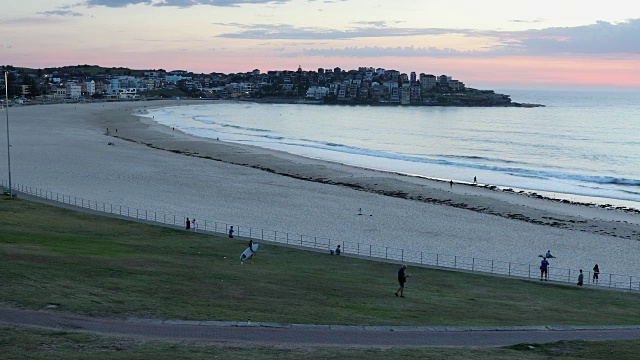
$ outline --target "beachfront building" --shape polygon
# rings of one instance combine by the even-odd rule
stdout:
[[[67,97],[71,98],[76,99],[80,98],[82,95],[82,86],[78,84],[68,84],[67,87]]]
[[[329,93],[329,89],[325,87],[311,86],[308,90],[307,89],[306,98],[310,98],[317,99],[317,100],[325,98]]]
[[[86,82],[84,84],[87,90],[85,90],[88,95],[94,95],[96,92],[96,84],[94,80],[90,80],[92,81]]]
[[[421,73],[420,76],[420,84],[423,92],[424,91],[429,91],[435,88],[437,84],[437,79],[435,75]]]

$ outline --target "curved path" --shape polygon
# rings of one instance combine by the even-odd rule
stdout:
[[[33,311],[10,309],[0,309],[0,326],[16,326],[39,327],[59,330],[92,332],[104,335],[139,336],[157,339],[180,339],[231,342],[248,342],[275,345],[313,345],[386,346],[505,346],[523,343],[545,343],[563,340],[617,340],[640,339],[640,325],[622,326],[541,326],[463,327],[413,327],[306,325],[263,323],[250,323],[197,321],[130,319],[126,321],[90,318],[43,311]]]

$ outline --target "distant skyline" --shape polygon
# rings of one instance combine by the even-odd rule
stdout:
[[[238,72],[295,69],[300,65],[305,70],[339,67],[352,70],[361,66],[450,75],[471,87],[640,88],[640,3],[617,0],[594,2],[567,0],[510,1],[500,0],[442,2],[429,0],[395,2],[375,0],[56,0],[16,1],[1,0],[3,10],[0,15],[0,64],[37,68],[85,64],[143,69],[187,70],[197,72]]]

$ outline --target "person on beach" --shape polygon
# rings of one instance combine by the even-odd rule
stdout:
[[[197,231],[198,225],[195,218],[193,220],[192,218],[192,223],[191,226],[192,224],[191,228],[192,226],[192,231],[195,232]]]
[[[599,278],[599,272],[600,272],[598,264],[595,264],[594,268],[593,269],[593,275],[592,282],[595,282],[597,285]]]
[[[234,231],[233,226],[230,226],[228,233],[229,238],[233,238],[233,235]]]
[[[473,183],[476,184],[477,184],[477,179],[474,175]]]
[[[395,292],[395,296],[398,296],[399,293],[401,295],[399,296],[404,298],[403,292],[407,277],[409,277],[409,276],[406,272],[407,265],[403,264],[398,271],[398,275],[399,289]]]
[[[189,218],[187,216],[185,224],[185,230],[188,231],[189,231],[191,227],[191,223]]]
[[[548,271],[549,263],[546,257],[543,257],[543,259],[541,262],[540,271],[541,269],[541,281],[548,281]]]
[[[583,277],[584,277],[582,269],[580,269],[579,272],[578,280],[577,285],[579,286],[583,286]]]
[[[451,180],[450,180],[450,187],[451,189],[453,185],[453,181]]]
[[[546,253],[545,257],[548,258],[549,258],[553,257],[551,253],[550,254],[550,250],[549,249]]]

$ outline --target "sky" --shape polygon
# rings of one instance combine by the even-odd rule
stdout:
[[[454,1],[412,0],[119,0],[0,0],[0,64],[36,68],[84,64],[142,69],[187,70],[200,73],[261,71],[329,68],[356,69],[363,66],[437,75],[445,74],[476,88],[640,88],[640,2],[628,0],[591,1],[557,0],[458,0]]]

